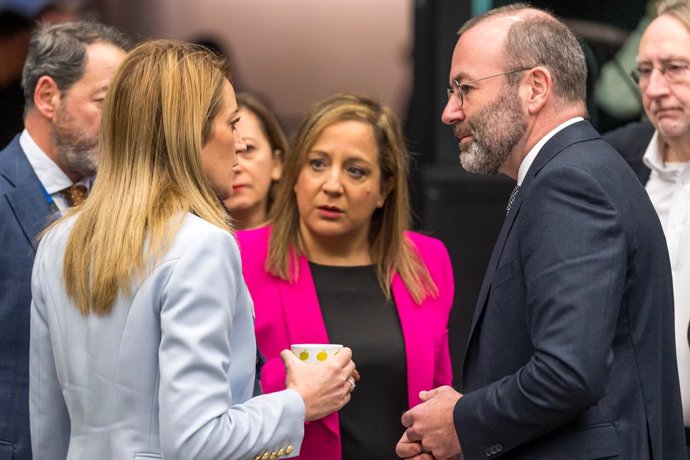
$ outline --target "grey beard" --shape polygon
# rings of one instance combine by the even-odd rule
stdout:
[[[98,159],[94,148],[84,150],[73,148],[67,148],[61,153],[69,170],[77,174],[81,177],[90,177],[96,174]]]
[[[82,177],[90,177],[94,175],[97,169],[98,157],[97,153],[98,149],[98,140],[94,141],[84,135],[76,134],[68,129],[65,129],[59,126],[54,126],[51,133],[51,137],[58,156],[68,169],[69,171]]]
[[[466,147],[461,149],[460,160],[462,167],[467,171],[471,173],[477,173],[481,174],[494,175],[498,173],[499,169],[504,162],[510,151],[504,152],[493,151],[479,145],[474,139],[471,144]]]
[[[521,112],[520,101],[515,93],[504,87],[504,91],[499,97],[476,114],[471,121],[466,121],[472,133],[472,141],[469,145],[461,146],[460,160],[462,165],[468,172],[495,175],[504,163],[527,129],[527,123]]]

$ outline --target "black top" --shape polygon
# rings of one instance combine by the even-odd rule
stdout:
[[[353,350],[353,358],[361,375],[351,400],[340,412],[340,429],[342,444],[343,460],[366,460],[397,459],[395,447],[404,430],[400,422],[401,415],[408,407],[406,359],[404,341],[399,318],[393,299],[387,300],[376,280],[375,266],[343,267],[326,266],[310,263],[317,294],[330,342],[346,345]]]

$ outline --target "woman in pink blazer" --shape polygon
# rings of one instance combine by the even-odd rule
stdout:
[[[318,104],[302,122],[284,163],[284,174],[272,213],[272,226],[238,233],[244,275],[255,305],[257,342],[267,361],[260,376],[264,392],[274,392],[285,388],[285,370],[278,354],[295,343],[342,343],[352,348],[361,376],[350,404],[344,410],[307,425],[299,459],[358,460],[395,458],[395,445],[401,434],[400,417],[405,410],[419,403],[419,392],[451,383],[452,378],[448,344],[447,324],[454,293],[453,275],[447,251],[441,241],[406,230],[409,219],[407,179],[407,155],[399,122],[392,112],[369,99],[352,95],[336,95]]]

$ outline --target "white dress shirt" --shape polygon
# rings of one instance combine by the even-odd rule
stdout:
[[[690,162],[682,163],[664,162],[660,151],[657,131],[653,137],[643,157],[643,161],[651,170],[650,178],[646,185],[646,189],[661,221],[668,245],[673,277],[675,313],[675,334],[679,376],[685,426],[690,428],[690,348],[688,342],[688,326],[690,322]]]
[[[59,192],[74,184],[71,180],[58,166],[36,143],[26,129],[21,134],[19,140],[20,145],[39,180],[47,193],[60,211],[63,211],[69,207],[66,198]],[[76,183],[86,186],[88,190],[90,187],[89,179],[85,178]]]
[[[530,151],[523,160],[520,165],[518,173],[517,184],[520,187],[532,163],[541,149],[555,134],[569,126],[585,119],[582,117],[574,117],[564,122],[545,135]]]

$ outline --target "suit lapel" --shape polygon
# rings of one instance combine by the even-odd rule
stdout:
[[[19,144],[17,136],[8,147],[1,161],[2,165],[0,173],[14,188],[8,191],[5,196],[13,213],[27,240],[35,250],[37,246],[36,236],[50,223],[53,212],[46,199],[43,187],[25,156]]]
[[[287,320],[287,328],[291,343],[325,343],[329,342],[315,287],[307,259],[300,256],[298,260],[298,279],[293,283],[284,282],[279,284],[282,298],[285,299],[283,306]]]
[[[535,158],[527,173],[511,207],[511,211],[506,218],[499,234],[489,262],[479,295],[469,335],[468,347],[471,341],[476,326],[479,321],[488,299],[494,274],[504,249],[509,234],[518,215],[523,200],[528,194],[531,183],[542,168],[547,164],[560,152],[567,147],[576,143],[601,137],[587,121],[580,121],[573,124],[556,133],[541,149]]]
[[[527,190],[524,182],[516,196],[511,207],[511,211],[507,216],[504,222],[494,247],[480,291],[473,319],[469,337],[471,339],[476,325],[481,315],[487,300],[494,274],[503,251],[508,236],[519,212],[523,199],[526,194]]]

